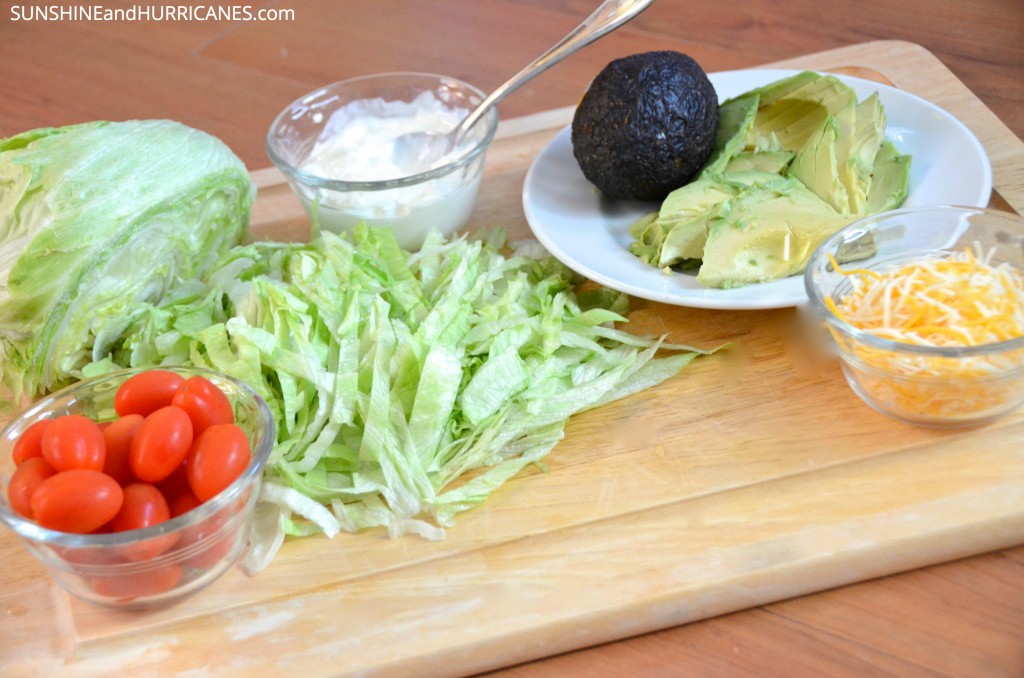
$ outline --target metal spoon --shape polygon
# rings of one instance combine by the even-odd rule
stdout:
[[[487,97],[454,128],[445,134],[425,131],[405,134],[396,139],[392,157],[397,166],[412,173],[426,170],[436,161],[457,148],[471,128],[494,106],[516,89],[561,60],[632,19],[651,4],[654,0],[605,0],[581,23],[557,43],[495,90]]]

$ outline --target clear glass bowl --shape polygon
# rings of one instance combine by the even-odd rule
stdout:
[[[404,106],[431,92],[438,105],[437,116],[461,118],[482,102],[484,95],[472,86],[450,77],[421,73],[386,73],[355,78],[327,85],[305,95],[288,105],[271,124],[266,140],[266,150],[273,163],[283,172],[311,218],[323,231],[346,232],[361,224],[392,228],[402,248],[417,249],[431,228],[447,235],[465,226],[476,202],[486,153],[496,131],[498,116],[493,108],[470,130],[467,142],[442,166],[407,176],[338,179],[305,168],[319,142],[336,134],[355,106],[360,108],[359,117],[388,121],[373,130],[384,138],[394,133],[391,115],[406,115],[413,109]]]
[[[992,422],[1024,403],[1024,337],[972,346],[926,346],[897,342],[850,325],[834,313],[828,302],[837,304],[851,292],[855,269],[881,270],[890,269],[928,255],[944,257],[967,250],[990,256],[991,265],[1005,263],[1024,273],[1024,219],[1012,213],[976,207],[938,206],[902,209],[870,216],[843,229],[816,249],[805,272],[805,284],[812,311],[825,322],[834,341],[847,382],[864,401],[878,411],[916,425],[944,428],[978,426]],[[831,253],[849,275],[836,270],[828,257]]]
[[[46,529],[14,512],[8,500],[8,486],[14,467],[11,448],[24,430],[40,419],[76,413],[101,421],[114,419],[113,397],[120,384],[140,370],[126,370],[83,381],[41,399],[9,423],[0,434],[0,520],[13,530],[59,584],[81,600],[104,606],[131,609],[143,609],[173,604],[212,583],[240,559],[246,549],[263,470],[275,440],[275,424],[266,402],[248,386],[229,377],[200,368],[165,368],[186,376],[203,375],[223,390],[233,405],[237,424],[249,435],[253,459],[243,474],[221,493],[187,513],[148,528],[115,533],[75,534]]]

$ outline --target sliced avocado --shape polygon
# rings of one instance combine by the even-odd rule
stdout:
[[[851,104],[856,106],[857,101],[855,92],[838,78],[832,75],[825,75],[787,94],[783,99],[788,100],[795,100],[812,101],[824,106],[830,115],[834,115]]]
[[[789,168],[789,176],[799,179],[803,184],[840,213],[848,212],[849,201],[846,189],[839,176],[838,167],[837,149],[840,130],[836,118],[829,116],[810,138],[802,150],[796,154]]]
[[[779,182],[751,187],[722,205],[718,218],[711,224],[704,250],[703,262],[696,279],[707,287],[731,288],[788,277],[803,271],[811,254],[820,243],[853,220],[852,216],[839,214],[794,177]]]
[[[873,213],[896,208],[903,204],[908,191],[911,156],[899,153],[890,141],[884,140],[881,144],[874,162],[870,185],[868,190],[866,208],[866,213]]]
[[[837,127],[837,134],[835,154],[836,158],[836,167],[838,178],[844,188],[842,194],[844,199],[840,198],[838,193],[830,197],[829,201],[841,214],[860,213],[862,207],[858,202],[856,210],[851,206],[857,201],[849,195],[860,190],[857,178],[850,163],[850,158],[856,130],[856,98],[854,97],[847,105],[839,109],[833,116]],[[831,201],[834,196],[835,202]]]
[[[855,92],[835,77],[806,71],[740,95],[721,105],[715,148],[694,182],[670,192],[658,212],[646,215],[633,225],[631,250],[646,262],[664,269],[699,266],[697,280],[708,287],[730,288],[787,277],[802,272],[812,251],[825,239],[863,214],[891,209],[904,203],[908,190],[910,159],[884,138],[886,117],[877,91],[858,105]],[[841,262],[867,257],[878,247],[873,237],[866,236],[837,254]]]
[[[671,192],[662,205],[658,218],[663,227],[670,229],[678,223],[686,221],[703,214],[713,206],[734,195],[737,191],[732,187],[720,180],[718,175],[700,178]]]
[[[751,170],[747,171],[739,171],[721,175],[718,179],[723,183],[737,187],[742,189],[781,181],[785,179],[776,173],[757,170]]]
[[[669,267],[686,269],[698,266],[703,256],[703,247],[706,240],[710,221],[714,212],[715,205],[708,209],[706,213],[678,223],[665,237],[660,250],[658,262],[661,268]]]
[[[747,147],[764,150],[789,150],[798,152],[829,116],[838,116],[846,108],[857,104],[856,93],[835,76],[827,75],[808,80],[802,86],[786,91],[784,95],[766,105],[762,94],[762,104],[755,118],[754,124],[747,141]],[[773,139],[775,143],[765,143],[769,139]],[[849,114],[852,118],[853,110]]]
[[[632,224],[629,231],[633,239],[628,250],[647,264],[657,266],[658,258],[661,246],[662,232],[658,223],[658,211],[653,211],[646,214]]]
[[[851,212],[864,213],[866,209],[867,197],[876,156],[883,140],[886,123],[885,113],[877,91],[858,104],[855,113],[854,137],[852,141],[849,157],[847,161],[852,182],[847,184]]]
[[[657,240],[657,252],[651,263],[659,267],[673,266],[688,258],[700,259],[702,243],[693,251],[686,242],[680,243],[679,238],[690,232],[707,233],[703,225],[708,213],[714,206],[735,194],[736,190],[721,183],[714,176],[696,180],[677,189],[668,195],[659,212],[655,223],[648,227],[648,230],[657,229],[657,236],[649,235],[644,242],[652,245]],[[684,251],[679,251],[680,245]]]
[[[759,95],[755,91],[729,100],[719,107],[719,125],[714,147],[710,159],[701,171],[700,176],[721,173],[729,161],[741,150],[745,139],[753,123],[759,104]]]
[[[752,171],[767,172],[781,175],[788,167],[796,154],[791,151],[783,151],[743,151],[733,156],[723,170],[722,174],[728,174]]]
[[[777,80],[748,92],[759,96],[761,106],[767,106],[812,82],[822,77],[819,73],[811,71],[804,71],[791,76]]]
[[[664,228],[659,259],[659,267],[677,266],[691,260],[700,260],[703,256],[703,250],[711,220],[715,218],[719,205],[751,186],[779,181],[780,177],[774,173],[752,171],[705,177],[679,189],[669,195],[658,219]]]
[[[786,150],[795,152],[802,148],[808,138],[824,121],[828,116],[827,110],[817,102],[805,100],[783,99],[758,111],[753,125],[748,133],[744,143],[745,149],[763,152]]]

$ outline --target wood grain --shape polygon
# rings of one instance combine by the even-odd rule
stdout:
[[[410,675],[474,672],[696,620],[831,587],[1016,544],[1024,539],[1024,459],[1014,441],[1024,435],[1024,414],[979,431],[946,434],[900,426],[853,400],[833,363],[810,364],[794,343],[793,314],[770,312],[735,314],[639,303],[630,318],[637,332],[667,332],[671,340],[709,345],[732,339],[739,346],[729,357],[698,362],[680,379],[573,419],[546,475],[532,469],[509,484],[484,507],[467,515],[444,543],[386,539],[373,532],[336,539],[289,542],[272,567],[251,580],[233,571],[203,594],[169,610],[133,615],[111,614],[62,597],[7,534],[0,542],[8,564],[4,601],[18,623],[5,631],[21,641],[5,658],[7,669],[89,675],[98,671],[171,672],[200,669],[211,674],[271,675],[276,673]],[[478,215],[495,215],[518,236],[527,235],[517,191],[529,161],[566,119],[566,109],[506,124],[491,153]],[[808,57],[808,63],[858,63],[862,75],[898,57],[905,66],[884,71],[895,82],[916,72],[915,84],[931,95],[947,95],[952,109],[989,138],[994,150],[1017,141],[1007,130],[991,129],[973,111],[968,90],[931,92],[930,87],[949,84],[941,65],[911,45],[882,43]],[[939,626],[920,634],[941,639],[946,653],[918,652],[914,634],[902,633],[900,654],[866,659],[815,646],[799,655],[801,670],[822,671],[839,657],[844,668],[936,672],[950,661],[984,663],[1004,648],[975,633],[965,644]],[[275,170],[256,173],[261,195],[253,218],[258,237],[302,238],[305,219]],[[759,630],[800,633],[805,619],[817,620],[813,604],[788,615],[769,606],[745,617],[734,647],[764,642]],[[876,612],[853,593],[852,603],[831,604],[825,630],[832,635]],[[572,655],[513,671],[560,671]],[[827,426],[800,426],[814,410],[834,414]],[[883,623],[868,624],[874,647],[888,640]],[[233,651],[214,656],[205,649],[213,642],[230,642]],[[55,635],[24,636],[24,629],[56,628]],[[344,656],[345,664],[324,669],[326,661]],[[850,643],[839,634],[832,643],[847,651]]]
[[[483,88],[493,87],[591,10],[589,0],[345,0],[282,0],[252,5],[295,8],[298,19],[290,25],[233,24],[220,22],[112,24],[76,22],[17,24],[0,15],[1,136],[39,126],[68,124],[96,118],[171,117],[221,136],[256,171],[268,165],[262,146],[263,131],[283,104],[321,83],[396,66],[459,75]],[[509,669],[507,675],[896,676],[1024,676],[1024,584],[1024,546],[732,614]],[[789,0],[724,3],[717,0],[661,0],[637,20],[540,77],[501,105],[504,119],[573,104],[593,73],[611,58],[642,49],[669,48],[690,52],[710,71],[749,67],[875,39],[902,40],[920,44],[942,61],[981,101],[973,109],[996,118],[1018,137],[1024,135],[1024,88],[1022,84],[1024,5],[1017,0],[868,0],[851,4]],[[70,603],[40,581],[32,560],[21,548],[0,540],[0,559],[9,575],[0,588],[0,611],[16,624],[0,643],[0,658],[7,658],[27,641],[57,657],[72,651],[77,632]],[[101,644],[84,643],[77,649],[98,676],[112,673]],[[492,199],[499,208],[515,207],[516,174],[500,173],[503,195]],[[720,313],[697,313],[679,319],[724,328],[728,320]],[[159,651],[152,643],[154,628],[141,623],[137,656]],[[1020,192],[1024,178],[997,173],[1000,190]],[[802,361],[776,344],[777,358],[794,370]],[[209,640],[198,638],[183,650],[202,654]],[[313,552],[309,559],[328,562],[331,556]],[[106,626],[99,626],[84,637],[98,637]],[[30,605],[9,604],[14,595]],[[835,59],[827,65],[857,65]],[[342,562],[362,558],[358,550]],[[713,381],[709,372],[694,378]]]

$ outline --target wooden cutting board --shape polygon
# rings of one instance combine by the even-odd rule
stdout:
[[[484,506],[464,514],[442,543],[411,537],[391,540],[381,532],[289,541],[269,568],[252,578],[234,570],[197,596],[170,609],[146,613],[114,613],[68,599],[8,530],[0,538],[0,675],[298,675],[464,675],[904,570],[1024,543],[1024,411],[986,428],[952,433],[910,428],[875,413],[853,395],[833,361],[820,356],[796,339],[794,311],[732,312],[689,309],[636,301],[631,330],[702,346],[734,341],[736,349],[697,361],[669,383],[572,419],[563,440],[547,459],[547,473],[531,468],[502,487]],[[841,72],[887,81],[939,104],[968,125],[982,140],[994,166],[997,206],[1024,210],[1024,145],[928,51],[904,42],[874,42],[769,65]],[[475,224],[507,227],[514,238],[530,236],[521,208],[522,181],[533,157],[573,113],[565,109],[503,123],[490,154]],[[273,169],[254,173],[261,190],[253,217],[258,236],[301,240],[307,227],[298,203]]]

